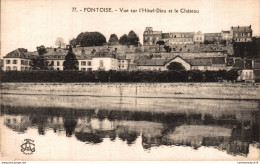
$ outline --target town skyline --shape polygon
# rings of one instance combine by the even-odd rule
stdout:
[[[119,38],[124,34],[128,34],[132,29],[138,36],[142,44],[143,38],[143,33],[146,27],[153,27],[153,30],[167,32],[195,32],[200,31],[204,33],[212,33],[230,30],[231,26],[252,26],[253,36],[260,36],[259,19],[259,2],[254,0],[246,1],[238,1],[234,4],[234,0],[224,1],[212,1],[208,2],[200,0],[194,1],[184,0],[186,1],[176,1],[159,4],[153,3],[146,4],[139,1],[133,1],[136,3],[131,3],[127,1],[115,3],[103,2],[98,4],[91,0],[87,6],[84,2],[72,1],[58,2],[42,1],[31,2],[24,0],[24,1],[14,2],[2,1],[2,12],[9,14],[8,19],[2,15],[1,34],[1,58],[11,51],[17,48],[25,48],[31,51],[36,51],[36,47],[42,45],[49,47],[53,46],[57,37],[62,37],[68,45],[71,38],[76,38],[79,33],[88,31],[90,32],[97,31],[103,34],[108,42],[110,34],[116,34]],[[78,13],[71,13],[72,6],[80,7],[91,6],[99,6],[116,8],[121,7],[133,8],[137,6],[150,8],[155,7],[168,9],[172,7],[177,8],[198,9],[200,12],[196,14],[153,14],[113,13],[109,14],[99,13],[82,14]],[[14,8],[19,8],[20,12],[15,13]],[[239,12],[240,17],[236,16]],[[240,10],[242,6],[244,10]],[[59,19],[63,17],[67,19]],[[54,9],[52,6],[56,6]]]

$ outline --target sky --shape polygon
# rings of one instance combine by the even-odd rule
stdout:
[[[233,26],[247,26],[251,25],[253,30],[253,36],[260,36],[260,0],[159,0],[82,0],[1,0],[1,58],[9,52],[18,48],[25,48],[31,51],[35,51],[37,46],[43,45],[46,47],[54,46],[57,37],[62,37],[67,44],[71,38],[76,38],[79,33],[88,31],[89,32],[97,31],[102,33],[108,39],[111,34],[115,34],[119,37],[124,34],[128,34],[130,30],[134,30],[139,37],[142,44],[142,37],[145,27],[153,27],[154,30],[165,32],[193,32],[202,31],[203,33],[210,32],[221,32],[221,30],[228,30]],[[146,13],[120,12],[120,8],[129,9],[134,9],[139,10],[139,8],[167,10],[167,13]],[[84,8],[111,8],[112,12],[83,12]],[[180,13],[181,8],[186,9],[199,10],[199,13]],[[178,10],[178,13],[168,13],[168,10],[174,10]],[[72,12],[73,7],[77,8],[78,12]]]

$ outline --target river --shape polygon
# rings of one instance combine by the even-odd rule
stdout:
[[[1,151],[3,159],[28,160],[234,160],[238,161],[243,160],[259,160],[260,144],[260,115],[260,100],[236,100],[214,99],[195,99],[147,97],[101,96],[69,95],[14,94],[1,93],[1,114],[0,118],[1,130]],[[35,145],[35,151],[31,154],[24,154],[21,150],[21,146],[24,142],[24,139],[29,139],[33,141]]]

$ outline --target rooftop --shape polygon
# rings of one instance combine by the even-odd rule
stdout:
[[[232,25],[231,29],[234,31],[245,32],[252,32],[251,25],[249,26],[241,26],[233,27]]]

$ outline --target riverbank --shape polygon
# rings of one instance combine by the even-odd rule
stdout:
[[[66,96],[70,95],[89,96],[112,97],[133,97],[174,98],[186,98],[209,99],[249,99],[260,100],[260,89],[259,85],[255,84],[231,83],[1,83],[1,94],[9,94],[32,95],[61,95]]]

